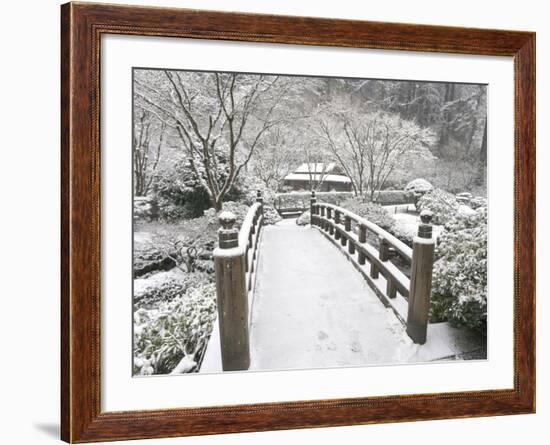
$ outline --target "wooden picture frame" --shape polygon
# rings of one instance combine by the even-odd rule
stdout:
[[[529,413],[535,412],[535,33],[524,32],[296,17],[98,4],[67,3],[61,7],[61,172],[62,232],[61,255],[61,438],[70,443],[330,426]],[[514,253],[514,301],[514,389],[288,402],[124,412],[102,412],[100,401],[100,198],[100,39],[103,34],[117,34],[349,47],[486,55],[513,56],[515,72],[515,128]]]

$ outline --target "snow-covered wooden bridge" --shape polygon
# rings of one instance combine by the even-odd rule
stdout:
[[[250,343],[251,369],[281,369],[343,366],[379,363],[393,363],[401,359],[398,355],[412,343],[404,333],[404,328],[391,311],[385,307],[363,278],[323,235],[316,227],[302,227],[295,224],[281,224],[266,227],[262,236],[262,245],[258,261],[257,278],[254,298],[251,310]]]
[[[201,372],[214,372],[224,370],[266,370],[389,364],[439,359],[453,356],[476,348],[475,341],[445,323],[432,324],[427,335],[434,243],[432,239],[429,215],[421,222],[413,250],[376,225],[337,206],[317,202],[313,193],[310,205],[312,217],[310,226],[297,226],[294,220],[284,220],[278,224],[263,227],[262,196],[250,209],[239,231],[234,226],[235,216],[227,212],[220,214],[219,248],[214,252],[218,298],[218,321],[212,334],[201,368]],[[399,256],[402,262],[411,266],[410,278],[389,260],[391,256]]]

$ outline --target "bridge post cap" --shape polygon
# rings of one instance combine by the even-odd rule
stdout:
[[[432,239],[432,226],[431,222],[433,217],[433,212],[429,210],[423,210],[420,215],[421,223],[418,228],[418,237],[428,239]]]
[[[257,198],[261,198],[262,197],[262,193],[260,189],[257,189],[256,196]]]
[[[425,224],[430,224],[433,218],[433,212],[429,210],[423,210],[420,214],[420,218],[422,223]]]
[[[316,191],[315,190],[311,190],[311,194],[312,198],[315,198],[316,194]]]
[[[218,219],[219,223],[220,223],[224,230],[228,230],[232,228],[236,221],[236,217],[235,214],[229,211],[223,211],[219,214]]]
[[[236,221],[236,217],[235,214],[229,211],[223,211],[218,215],[218,220],[222,226],[218,230],[218,240],[220,249],[228,249],[238,247],[238,241],[239,231],[237,227],[233,227]]]

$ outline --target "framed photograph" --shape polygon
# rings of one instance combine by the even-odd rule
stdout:
[[[61,436],[69,443],[529,413],[535,412],[535,33],[525,32],[68,2],[61,7],[62,199],[62,317]]]

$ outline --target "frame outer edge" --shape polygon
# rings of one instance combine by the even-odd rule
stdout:
[[[518,375],[520,397],[527,412],[532,413],[536,412],[536,232],[535,228],[536,222],[536,33],[531,33],[522,48],[516,53],[514,62],[515,66],[516,136],[516,149],[517,153],[516,174],[516,241],[515,273],[518,289],[516,289],[516,308],[521,316],[516,321],[518,339],[516,343],[520,362],[524,367],[523,372]]]
[[[466,27],[451,30],[464,37],[446,50],[436,40],[450,29],[441,27],[274,16],[165,8],[153,8],[87,3],[69,3],[61,6],[61,369],[61,438],[67,443],[271,430],[510,414],[534,412],[535,406],[535,253],[534,249],[535,185],[535,33],[491,30],[472,30],[476,37],[472,40]],[[398,49],[403,49],[412,33],[418,33],[417,46],[411,50],[514,56],[516,117],[515,122],[515,271],[515,352],[514,389],[457,394],[445,393],[347,400],[341,399],[220,407],[102,413],[100,408],[99,253],[99,82],[98,78],[99,38],[102,32],[141,35],[170,35],[175,37],[261,41]],[[396,40],[385,37],[372,41],[386,25]],[[315,38],[294,36],[299,29],[311,31]],[[336,34],[323,35],[323,25],[340,29]],[[262,24],[271,29],[271,36],[264,31]],[[358,38],[358,33],[367,36],[367,40]],[[233,32],[235,26],[243,32]]]
[[[61,182],[60,186],[61,194],[61,254],[60,258],[61,280],[60,284],[61,294],[60,302],[61,306],[61,352],[60,356],[61,362],[60,409],[61,407],[60,437],[63,441],[70,442],[71,438],[72,409],[71,402],[71,378],[71,350],[70,343],[71,339],[70,320],[70,284],[71,280],[70,265],[70,163],[71,125],[70,111],[71,107],[71,52],[72,48],[71,29],[71,16],[72,8],[71,4],[64,4],[60,6],[61,16],[60,30],[61,36],[60,56],[61,60],[61,94],[60,98],[61,120],[60,134],[61,138]]]
[[[99,373],[99,346],[100,342],[99,321],[99,224],[99,152],[94,148],[100,144],[93,132],[94,126],[91,114],[94,102],[93,84],[91,75],[94,64],[91,57],[94,36],[89,26],[93,19],[82,4],[66,3],[61,6],[61,226],[61,408],[61,439],[70,443],[84,441],[94,419],[100,414]]]

